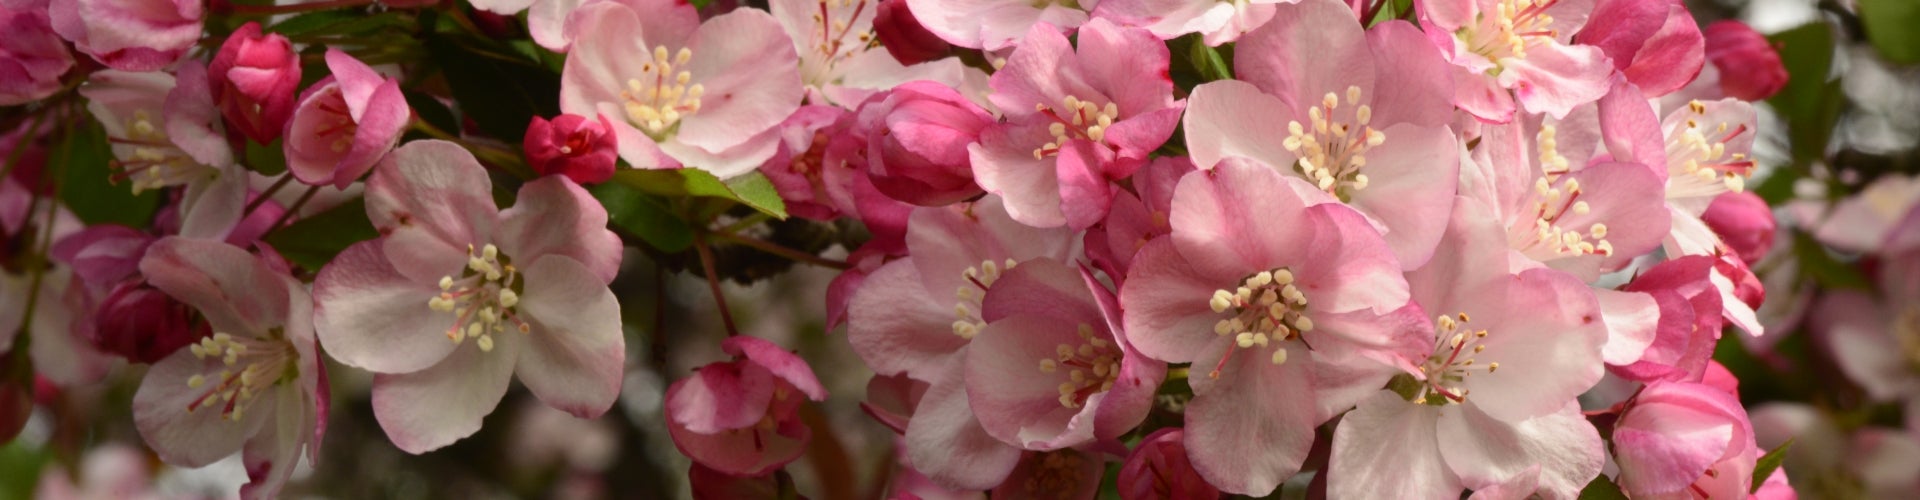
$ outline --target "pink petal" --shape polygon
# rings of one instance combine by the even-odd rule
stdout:
[[[773,17],[760,10],[743,9],[709,19],[700,26],[685,47],[695,55],[685,70],[694,75],[705,90],[699,111],[681,119],[675,141],[710,151],[723,151],[741,144],[744,139],[761,134],[783,121],[799,106],[803,93],[798,70],[798,60],[791,41]]]
[[[979,142],[969,146],[975,178],[982,188],[1003,200],[1007,211],[1013,219],[1035,227],[1058,227],[1067,223],[1060,207],[1060,181],[1054,164],[1059,158],[1034,159],[1033,150],[1046,142],[1047,123],[1036,119],[993,126],[982,130]]]
[[[1593,386],[1603,374],[1601,350],[1606,334],[1597,301],[1584,283],[1567,274],[1547,269],[1535,269],[1520,273],[1505,290],[1504,305],[1491,311],[1467,309],[1476,325],[1482,325],[1491,333],[1479,342],[1487,348],[1476,357],[1501,363],[1502,371],[1469,376],[1464,383],[1478,409],[1495,419],[1511,422],[1548,414]]]
[[[191,388],[187,382],[191,376],[218,372],[224,366],[218,358],[199,359],[186,349],[182,349],[150,367],[133,398],[134,423],[144,441],[166,462],[185,467],[197,467],[210,464],[241,450],[244,442],[266,424],[273,412],[261,407],[242,413],[243,420],[236,422],[225,419],[219,406],[201,407],[189,412],[188,407],[208,393],[211,387]]]
[[[811,435],[810,429],[796,420],[777,422],[777,427],[767,430],[754,426],[708,434],[701,434],[670,422],[667,427],[676,448],[702,465],[730,475],[743,477],[764,475],[796,459],[804,452]],[[667,398],[673,400],[681,386],[677,384],[669,387]]]
[[[993,92],[989,97],[994,106],[1013,117],[1022,117],[1034,114],[1037,105],[1057,107],[1065,96],[1077,96],[1083,99],[1094,100],[1105,96],[1094,91],[1079,70],[1079,59],[1060,30],[1052,25],[1036,24],[1027,29],[1024,39],[1007,59],[1007,63],[993,75],[990,82]]]
[[[927,292],[945,301],[961,287],[978,290],[977,286],[963,276],[965,269],[981,266],[984,261],[991,261],[1004,268],[1005,261],[1010,259],[1019,262],[1042,257],[1066,261],[1074,239],[1072,232],[1060,228],[1048,229],[1038,228],[1017,222],[998,196],[987,196],[967,205],[957,205],[944,208],[921,208],[914,211],[909,220],[910,231],[906,236],[908,250]]]
[[[1154,239],[1141,248],[1134,258],[1126,283],[1120,290],[1120,303],[1124,312],[1126,339],[1148,357],[1171,363],[1199,362],[1208,346],[1222,342],[1212,329],[1223,316],[1210,310],[1206,300],[1216,290],[1232,282],[1214,282],[1203,278],[1167,239]]]
[[[622,246],[618,237],[607,229],[607,213],[600,203],[579,186],[563,176],[545,176],[522,186],[514,206],[501,212],[498,240],[502,243],[502,250],[521,262],[535,262],[548,255],[564,256],[582,265],[602,284],[610,283],[618,271],[622,257]]]
[[[981,318],[990,323],[1007,317],[1019,315],[1037,315],[1057,317],[1097,325],[1104,324],[1105,320],[1094,301],[1087,284],[1076,269],[1053,259],[1033,259],[1007,271],[986,291],[982,304]]]
[[[1223,159],[1230,157],[1243,157],[1271,165],[1291,165],[1297,156],[1283,148],[1279,139],[1293,113],[1285,103],[1249,84],[1234,79],[1204,83],[1195,88],[1188,100],[1187,112],[1183,119],[1186,143],[1194,163],[1202,168],[1211,168]]]
[[[771,373],[790,384],[814,401],[823,401],[826,397],[826,391],[820,384],[805,359],[770,342],[755,337],[737,336],[730,337],[722,342],[722,351],[738,356],[743,355],[752,362],[768,369]]]
[[[1074,140],[1062,146],[1055,159],[1056,176],[1060,191],[1060,209],[1069,228],[1089,228],[1105,218],[1113,199],[1113,188],[1105,175],[1104,166],[1113,163],[1111,150],[1088,141]]]
[[[1368,497],[1415,498],[1457,497],[1462,487],[1442,458],[1435,433],[1442,410],[1407,401],[1390,391],[1381,391],[1360,402],[1357,408],[1342,419],[1334,434],[1327,483],[1329,497],[1352,498]]]
[[[1095,19],[1083,24],[1076,33],[1078,55],[1075,59],[1088,84],[1101,92],[1117,106],[1122,116],[1132,117],[1166,108],[1173,104],[1173,83],[1168,75],[1170,58],[1166,44],[1143,29],[1118,27],[1106,19]],[[1172,131],[1169,118],[1168,134]]]
[[[1310,450],[1317,424],[1316,409],[1302,402],[1314,401],[1315,393],[1311,384],[1311,353],[1288,342],[1272,348],[1291,350],[1290,362],[1278,365],[1270,363],[1265,350],[1231,357],[1216,381],[1202,375],[1188,379],[1195,384],[1195,396],[1186,407],[1186,446],[1195,469],[1212,484],[1223,491],[1254,496],[1265,496],[1297,471]],[[1204,359],[1220,359],[1230,342],[1216,341],[1200,357]]]
[[[479,431],[483,419],[494,410],[510,385],[521,339],[509,332],[504,335],[496,335],[492,352],[483,352],[472,342],[465,342],[440,362],[424,370],[400,374],[376,374],[373,382],[372,402],[376,419],[396,447],[409,453],[420,454],[439,449]]]
[[[672,426],[684,427],[692,433],[715,434],[725,431],[749,429],[767,415],[776,385],[770,371],[758,365],[735,361],[712,363],[701,367],[692,375],[673,383],[669,391],[672,395],[666,399],[667,418]]]
[[[856,353],[877,373],[884,375],[907,373],[923,381],[930,377],[929,371],[951,362],[951,355],[966,345],[966,340],[952,332],[953,313],[949,294],[931,295],[922,285],[922,279],[914,268],[913,257],[886,264],[870,275],[854,295],[848,311],[848,339]]]
[[[1313,311],[1344,313],[1363,310],[1376,314],[1385,314],[1401,308],[1410,300],[1405,280],[1399,271],[1402,267],[1375,228],[1359,213],[1344,205],[1327,203],[1306,208],[1303,217],[1312,237],[1304,249],[1305,255],[1291,261],[1300,290],[1308,296]]]
[[[1403,82],[1424,82],[1419,85],[1377,85],[1369,96],[1373,113],[1372,123],[1379,129],[1405,123],[1434,127],[1445,125],[1453,119],[1452,101],[1454,94],[1451,66],[1440,51],[1412,24],[1402,21],[1389,21],[1374,26],[1366,31],[1366,38],[1377,72],[1389,71],[1395,80]]]
[[[1037,364],[1040,359],[1055,359],[1055,348],[1060,345],[1078,346],[1085,342],[1075,333],[1078,326],[1088,324],[1073,317],[1029,315],[1017,315],[991,322],[972,340],[966,362],[967,399],[971,410],[987,433],[999,440],[1029,449],[1050,450],[1081,444],[1093,440],[1092,412],[1062,405],[1058,388],[1074,368],[1063,366],[1053,373],[1042,372]],[[1100,393],[1086,401],[1085,408],[1098,407]]]
[[[1319,104],[1322,96],[1330,92],[1344,97],[1349,87],[1358,87],[1364,95],[1371,95],[1375,85],[1375,65],[1364,32],[1346,7],[1334,2],[1311,1],[1279,6],[1272,20],[1245,35],[1236,45],[1235,77],[1251,83],[1288,104],[1294,112],[1290,116],[1304,116],[1308,108]]]
[[[1562,117],[1575,106],[1597,100],[1607,92],[1607,76],[1610,72],[1605,55],[1596,47],[1549,43],[1530,47],[1525,58],[1502,59],[1504,71],[1499,78],[1502,85],[1513,89],[1515,98],[1527,112]]]
[[[262,395],[264,399],[255,403],[257,412],[272,407],[273,418],[265,423],[258,433],[246,442],[243,451],[243,463],[247,471],[249,482],[241,487],[240,494],[244,500],[277,498],[281,489],[294,471],[314,427],[314,406],[297,390],[274,390]]]
[[[1310,204],[1295,194],[1293,183],[1304,183],[1296,178],[1283,176],[1274,169],[1259,164],[1230,162],[1206,171],[1198,171],[1184,176],[1176,190],[1170,222],[1173,239],[1180,252],[1203,276],[1227,281],[1286,264],[1305,263],[1305,245],[1299,244],[1314,238],[1304,209]]]
[[[990,488],[1001,483],[1018,463],[1020,450],[996,440],[983,429],[973,414],[961,379],[960,366],[934,376],[935,380],[916,409],[905,436],[909,459],[913,467],[939,484],[950,488],[978,490]]]
[[[1440,450],[1447,463],[1469,489],[1482,489],[1506,483],[1519,476],[1535,473],[1537,467],[1539,494],[1552,498],[1575,498],[1588,482],[1600,473],[1605,459],[1606,447],[1596,430],[1580,413],[1577,403],[1568,400],[1560,411],[1519,422],[1509,423],[1489,417],[1472,404],[1455,406],[1460,410],[1441,416],[1438,430]]]
[[[318,339],[329,355],[344,364],[380,373],[405,373],[417,371],[439,363],[456,347],[447,340],[447,333],[454,325],[454,316],[429,309],[426,302],[441,292],[436,285],[407,279],[394,268],[381,249],[382,241],[376,240],[351,245],[318,273],[314,285],[314,324]]]
[[[1390,127],[1383,131],[1388,140],[1366,152],[1367,163],[1362,169],[1371,182],[1353,194],[1350,201],[1354,207],[1378,220],[1387,227],[1384,238],[1403,268],[1410,269],[1420,266],[1430,258],[1444,231],[1447,218],[1439,216],[1453,207],[1459,175],[1458,155],[1452,154],[1458,142],[1446,127],[1427,127],[1405,124]]]
[[[148,282],[178,300],[199,310],[215,330],[236,335],[257,335],[283,323],[288,311],[288,294],[283,281],[286,277],[269,269],[263,262],[243,250],[221,242],[170,237],[154,243],[141,263],[141,269]]]
[[[1595,289],[1608,331],[1608,339],[1602,350],[1604,361],[1610,365],[1629,365],[1639,360],[1656,337],[1661,310],[1652,295],[1642,293]]]
[[[366,205],[369,217],[377,229],[390,231],[407,226],[417,226],[430,232],[446,243],[460,247],[484,241],[491,236],[499,213],[491,195],[491,183],[484,169],[470,152],[455,143],[437,140],[412,141],[395,150],[384,159],[367,184]]]
[[[570,413],[579,418],[594,418],[605,412],[617,397],[622,380],[625,345],[620,322],[620,307],[615,297],[590,269],[566,256],[548,254],[523,269],[524,287],[518,307],[519,316],[532,326],[514,369],[522,382],[547,405]],[[499,335],[520,335],[510,330]]]

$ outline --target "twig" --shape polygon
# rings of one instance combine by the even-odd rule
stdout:
[[[320,189],[320,186],[312,186],[305,192],[272,224],[268,228],[269,233],[276,231],[289,221]]]
[[[792,260],[829,268],[843,270],[849,269],[851,265],[843,261],[828,259],[757,239],[726,233],[713,233],[716,237],[729,242],[739,244]]]
[[[293,179],[291,172],[287,172],[271,186],[261,193],[243,209],[241,217],[243,220],[249,215],[266,202]]]
[[[703,232],[694,232],[695,247],[700,258],[709,286],[719,310],[729,337],[738,336],[738,331],[725,300],[724,294],[715,270],[714,257]]]

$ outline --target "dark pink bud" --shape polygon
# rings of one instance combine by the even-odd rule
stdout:
[[[867,145],[866,170],[875,187],[883,194],[898,200],[922,206],[942,206],[976,196],[984,192],[974,181],[967,146],[978,141],[981,130],[994,122],[993,117],[951,88],[931,81],[915,81],[899,86],[888,92],[871,97],[858,109],[856,132],[865,136]]]
[[[599,183],[610,179],[613,174],[617,156],[616,141],[610,122],[603,115],[593,122],[579,115],[562,114],[551,121],[535,116],[530,123],[524,139],[524,148],[528,160],[534,170],[542,175],[564,175],[579,184]]]
[[[263,34],[258,23],[249,22],[238,29],[225,41],[209,65],[208,74],[215,102],[228,124],[255,142],[266,144],[280,137],[295,105],[295,99],[302,74],[298,55],[287,38],[278,34]]]
[[[1146,437],[1128,456],[1120,469],[1118,477],[1119,495],[1126,500],[1165,499],[1211,499],[1220,497],[1219,490],[1204,480],[1189,462],[1183,443],[1183,430],[1179,428],[1163,428]]]
[[[96,311],[92,343],[98,350],[141,363],[154,363],[201,337],[205,333],[204,328],[196,328],[192,319],[193,309],[141,281],[127,281],[115,287],[99,305]]]
[[[872,23],[875,35],[890,54],[904,66],[938,59],[949,54],[951,47],[949,43],[930,32],[917,20],[903,0],[880,0]]]
[[[1774,241],[1776,226],[1770,207],[1758,196],[1749,192],[1729,192],[1716,197],[1701,217],[1720,239],[1748,264],[1755,263],[1770,251]]]
[[[4,27],[5,36],[0,36],[0,106],[12,106],[45,98],[60,90],[62,76],[74,66],[74,60],[64,41],[55,32],[49,20],[45,7],[17,6],[0,5],[0,27]]]
[[[1749,101],[1764,100],[1779,92],[1790,78],[1776,51],[1764,37],[1742,22],[1735,20],[1723,20],[1710,24],[1705,31],[1705,51],[1708,59],[1720,73],[1720,87],[1727,95]]]

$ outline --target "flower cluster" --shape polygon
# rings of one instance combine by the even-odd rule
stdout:
[[[1624,0],[1103,0],[771,0],[762,7],[670,0],[329,1],[20,0],[0,2],[0,104],[13,105],[0,205],[0,355],[0,399],[36,384],[67,390],[134,373],[132,429],[163,463],[193,469],[239,454],[247,499],[297,494],[297,465],[321,466],[329,421],[360,416],[406,454],[485,444],[497,408],[517,400],[583,419],[620,414],[670,441],[696,498],[789,497],[798,487],[786,466],[807,456],[830,497],[851,493],[836,427],[863,420],[891,430],[886,491],[900,497],[1093,498],[1108,484],[1124,499],[1265,496],[1287,488],[1337,498],[1582,498],[1600,489],[1633,498],[1792,497],[1773,445],[1823,423],[1792,406],[1750,415],[1721,345],[1772,346],[1783,327],[1776,284],[1762,279],[1780,236],[1806,233],[1790,247],[1869,253],[1877,273],[1855,290],[1793,298],[1869,399],[1896,404],[1920,428],[1920,182],[1889,176],[1860,198],[1795,205],[1803,230],[1782,229],[1759,195],[1765,100],[1791,85],[1776,46],[1738,21],[1701,25],[1683,2]],[[783,269],[751,258],[770,255],[837,271],[809,305],[837,335],[814,343],[737,326],[734,311],[781,318],[773,306],[728,309],[725,281],[751,282]],[[728,337],[707,342],[676,320],[669,271],[704,277]],[[865,383],[864,416],[824,413],[846,372]],[[813,354],[828,343],[864,366],[830,369]],[[0,434],[19,432],[25,418],[2,414]]]

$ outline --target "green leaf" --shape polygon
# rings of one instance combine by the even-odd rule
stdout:
[[[80,220],[88,224],[114,223],[143,229],[149,224],[161,200],[157,191],[149,191],[137,196],[132,194],[130,184],[112,182],[111,150],[104,132],[97,122],[85,118],[80,123],[69,126],[61,141],[53,152],[47,168],[60,168],[64,174],[59,181],[58,192],[61,200]]]
[[[264,145],[248,140],[245,147],[245,166],[251,170],[265,176],[277,176],[287,171],[283,144],[283,140],[276,140],[273,144]]]
[[[1190,45],[1190,61],[1204,81],[1213,81],[1224,80],[1233,78],[1232,67],[1227,58],[1222,55],[1222,49],[1209,46],[1197,35],[1190,35],[1194,37]]]
[[[1578,497],[1579,500],[1624,500],[1628,498],[1616,484],[1608,477],[1603,474],[1593,479],[1587,486],[1583,488]]]
[[[755,172],[726,181],[722,181],[706,171],[690,168],[676,169],[629,169],[616,172],[611,182],[627,185],[642,192],[669,197],[703,197],[720,198],[739,202],[778,218],[784,219],[788,216],[783,202],[771,182],[762,174]]]
[[[471,119],[488,135],[509,143],[517,143],[522,140],[529,122],[533,116],[554,116],[560,113],[558,101],[560,86],[559,75],[507,49],[489,50],[477,46],[488,42],[468,39],[436,36],[428,39],[426,45],[433,59],[440,64],[454,98],[461,104],[461,112]]]
[[[1890,61],[1902,64],[1920,63],[1920,30],[1915,29],[1920,26],[1920,2],[1913,0],[1858,0],[1859,17],[1868,38],[1879,52]]]
[[[1797,28],[1773,35],[1769,40],[1777,46],[1790,78],[1783,90],[1769,100],[1788,125],[1792,156],[1796,165],[1806,165],[1823,157],[1846,101],[1837,81],[1828,79],[1834,59],[1834,41],[1830,26],[1823,21],[1816,21]]]
[[[1825,248],[1805,232],[1795,232],[1793,239],[1793,251],[1801,266],[1802,272],[1811,277],[1823,287],[1859,290],[1869,290],[1873,286],[1866,276],[1855,266],[1840,262],[1826,252]]]
[[[51,452],[46,449],[16,441],[0,446],[0,499],[13,499],[36,498],[32,495],[39,482],[35,479],[40,477],[45,468],[53,459]]]
[[[281,34],[291,38],[311,36],[363,34],[393,28],[405,28],[411,26],[414,20],[410,14],[400,11],[391,11],[367,16],[351,9],[313,11],[297,15],[268,27],[267,31]]]
[[[363,199],[355,199],[323,212],[309,217],[273,231],[264,239],[286,259],[309,270],[317,270],[332,260],[334,256],[355,243],[376,238],[380,235],[368,219]]]
[[[587,189],[607,210],[610,223],[616,227],[645,241],[656,249],[669,253],[676,253],[689,248],[693,242],[692,229],[686,222],[674,215],[666,201],[656,196],[644,193],[626,184],[611,182],[592,186]]]
[[[415,91],[403,91],[404,95],[408,105],[420,120],[442,131],[453,133],[461,130],[459,123],[452,111],[443,103],[431,95]],[[513,137],[511,138],[501,138],[511,143],[519,143],[524,137]]]
[[[1753,474],[1750,493],[1755,492],[1762,486],[1766,479],[1782,466],[1786,452],[1794,442],[1794,438],[1790,438],[1779,446],[1768,452],[1758,459]]]
[[[697,9],[701,9],[710,4],[712,0],[689,0],[689,3]]]

